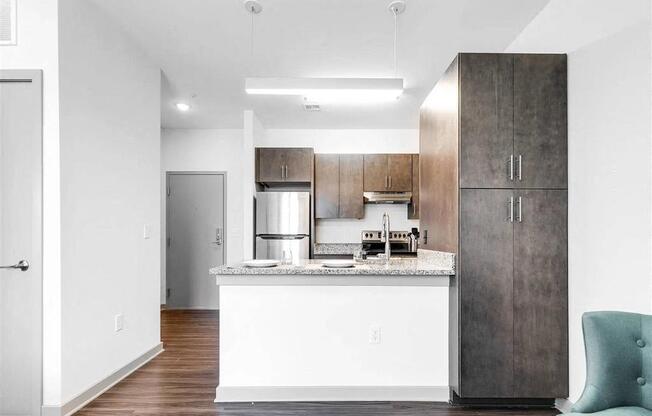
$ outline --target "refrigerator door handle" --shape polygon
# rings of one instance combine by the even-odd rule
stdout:
[[[306,235],[275,235],[264,234],[260,235],[257,235],[257,237],[266,240],[299,240],[309,237]]]

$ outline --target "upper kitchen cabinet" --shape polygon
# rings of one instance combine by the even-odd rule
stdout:
[[[514,173],[513,144],[513,59],[511,55],[491,54],[460,54],[458,68],[460,99],[459,103],[460,113],[459,123],[460,137],[460,187],[465,188],[509,188],[513,186]]]
[[[566,152],[567,134],[566,57],[562,55],[465,54],[460,54],[458,59],[460,168],[459,179],[461,188],[539,188],[562,189],[567,187],[567,156]]]
[[[412,155],[408,154],[369,154],[364,156],[364,192],[380,192],[384,191],[401,192],[410,192],[412,189]]]
[[[527,188],[566,189],[568,184],[567,169],[567,55],[538,55],[514,55],[514,147],[516,188]]]
[[[314,153],[312,148],[256,148],[256,181],[262,183],[280,183],[284,182],[295,183],[308,183],[312,182]]]
[[[316,219],[337,218],[353,218],[358,219],[364,217],[363,193],[363,155],[316,154],[315,159],[315,215]]]

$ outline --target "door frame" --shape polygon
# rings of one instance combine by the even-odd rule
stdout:
[[[43,324],[43,203],[43,137],[44,133],[43,124],[43,71],[38,69],[0,69],[0,83],[28,82],[34,84],[40,95],[40,136],[39,145],[40,153],[38,157],[39,161],[37,165],[39,169],[38,181],[33,188],[38,188],[34,201],[38,208],[34,212],[32,219],[33,229],[32,240],[37,259],[30,259],[30,268],[36,275],[40,293],[37,293],[39,309],[36,314],[38,321],[33,324],[39,328],[39,334],[33,345],[37,353],[36,362],[37,369],[34,382],[38,384],[32,387],[39,392],[35,399],[39,403],[33,403],[33,408],[41,411],[43,404],[43,353],[44,349]]]
[[[165,249],[165,300],[167,305],[167,288],[168,272],[167,267],[168,247],[167,242],[169,226],[168,222],[169,212],[169,208],[167,202],[169,186],[170,186],[170,177],[174,175],[221,175],[223,178],[223,264],[226,264],[228,244],[227,243],[227,227],[228,223],[227,216],[227,183],[228,175],[227,171],[166,171],[165,189],[164,193],[165,209],[165,235],[162,235],[162,242]]]

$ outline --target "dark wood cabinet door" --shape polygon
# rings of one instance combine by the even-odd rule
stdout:
[[[280,182],[284,181],[285,149],[279,148],[257,148],[256,154],[257,172],[257,182]]]
[[[388,158],[389,190],[396,192],[408,192],[412,191],[412,158],[411,154],[390,154]]]
[[[514,152],[516,157],[521,156],[517,174],[516,188],[567,188],[567,64],[566,55],[515,55],[514,60]]]
[[[459,340],[460,356],[460,397],[490,398],[513,397],[514,388],[513,365],[513,299],[512,295],[513,275],[513,224],[509,219],[509,202],[514,192],[510,190],[461,189],[459,273],[457,277],[460,293],[460,336]]]
[[[526,190],[514,192],[517,198],[517,211],[514,234],[514,372],[516,397],[538,397],[551,398],[568,396],[568,328],[567,279],[568,271],[567,248],[567,190]]]
[[[384,154],[364,154],[364,192],[387,191],[388,189],[388,155]]]
[[[315,159],[315,218],[338,218],[339,206],[339,192],[340,194],[339,179],[340,159],[338,154],[316,154]],[[359,196],[362,198],[362,191]]]
[[[415,153],[412,157],[412,202],[408,206],[408,219],[419,219],[419,188],[420,184],[419,177],[419,155]]]
[[[285,181],[290,182],[312,182],[313,176],[313,168],[314,152],[312,148],[285,148]]]
[[[340,155],[339,172],[339,218],[351,218],[360,219],[364,217],[363,180],[363,155]]]
[[[460,188],[510,188],[514,185],[512,160],[513,150],[513,55],[497,54],[460,54]]]

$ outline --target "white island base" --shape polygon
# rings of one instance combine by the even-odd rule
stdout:
[[[395,277],[391,276],[303,276],[278,274],[274,276],[217,276],[220,288],[219,385],[216,390],[216,402],[293,401],[447,401],[449,397],[448,378],[448,294],[450,276]]]

